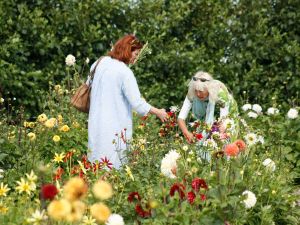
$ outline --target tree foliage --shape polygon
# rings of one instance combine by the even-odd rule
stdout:
[[[127,33],[134,33],[144,42],[148,41],[153,53],[133,68],[143,94],[149,102],[164,108],[173,104],[181,104],[186,93],[186,83],[197,70],[208,71],[228,85],[239,100],[245,97],[250,101],[292,104],[298,104],[300,79],[299,72],[300,53],[299,32],[299,14],[300,6],[296,0],[272,0],[268,1],[230,0],[222,1],[204,0],[154,0],[150,1],[142,0],[102,0],[98,1],[56,0],[43,1],[39,0],[9,0],[0,2],[1,25],[0,42],[0,94],[5,98],[16,97],[17,102],[33,112],[39,110],[39,100],[44,90],[48,89],[49,82],[58,83],[67,75],[64,62],[66,54],[74,54],[79,65],[88,57],[93,61],[107,52],[118,38]]]

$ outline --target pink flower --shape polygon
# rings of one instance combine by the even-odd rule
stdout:
[[[225,149],[224,151],[227,156],[229,156],[233,157],[238,155],[239,151],[239,149],[237,145],[235,144],[228,144],[225,148]]]

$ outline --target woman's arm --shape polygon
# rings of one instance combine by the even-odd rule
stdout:
[[[179,114],[178,119],[178,123],[179,127],[181,130],[183,134],[189,143],[192,143],[193,141],[193,134],[190,132],[189,131],[186,125],[186,123],[185,121],[192,106],[192,104],[187,97],[186,97],[182,107]]]
[[[185,120],[184,120],[180,118],[178,118],[178,123],[179,127],[181,130],[183,134],[189,143],[192,143],[194,138],[193,134],[188,130],[186,125]]]

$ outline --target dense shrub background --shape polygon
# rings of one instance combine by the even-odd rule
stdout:
[[[37,112],[41,106],[38,100],[48,88],[49,82],[58,83],[67,75],[64,61],[66,54],[73,54],[77,59],[77,63],[82,65],[87,56],[93,61],[109,50],[112,43],[125,33],[135,33],[143,41],[148,41],[153,53],[134,68],[142,94],[152,103],[164,108],[173,104],[181,104],[185,94],[187,81],[198,69],[209,71],[231,88],[238,100],[244,98],[261,103],[299,104],[299,94],[300,78],[299,73],[300,59],[299,16],[300,6],[298,0],[265,0],[261,1],[237,0],[226,1],[202,0],[189,0],[185,1],[173,0],[130,1],[126,0],[87,0],[83,1],[71,0],[7,0],[0,2],[0,42],[0,92],[3,98],[16,97],[16,103],[26,106],[26,111]]]

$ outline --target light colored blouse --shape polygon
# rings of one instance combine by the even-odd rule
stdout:
[[[125,160],[124,152],[128,145],[122,140],[127,139],[131,139],[132,135],[132,112],[133,108],[140,115],[145,115],[150,111],[151,105],[146,102],[141,96],[135,76],[129,67],[124,63],[108,56],[105,56],[97,66],[92,85],[90,100],[90,108],[88,122],[88,147],[91,151],[88,155],[88,159],[92,162],[97,160],[101,162],[101,158],[107,157],[112,162],[114,167],[118,169]],[[96,63],[91,66],[91,70],[93,69]]]

